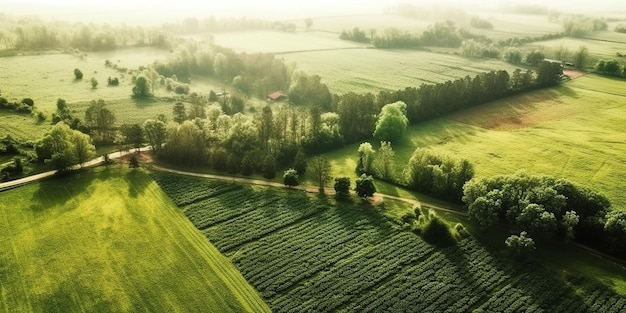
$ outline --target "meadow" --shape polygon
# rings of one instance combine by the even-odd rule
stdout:
[[[609,35],[602,35],[603,33],[587,38],[578,38],[566,37],[558,39],[536,42],[522,46],[528,49],[537,49],[541,50],[550,49],[556,49],[560,47],[565,47],[570,51],[570,55],[582,46],[587,47],[589,53],[594,60],[601,59],[609,60],[614,59],[620,60],[616,55],[617,53],[626,54],[626,34],[620,34],[613,32]],[[592,59],[587,64],[588,67],[592,67],[596,64]]]
[[[119,312],[142,311],[163,312],[204,311],[208,308],[224,312],[269,312],[268,307],[232,264],[191,225],[147,173],[141,170],[127,170],[116,165],[77,173],[70,177],[48,180],[0,193],[0,303],[0,312]]]
[[[361,201],[336,203],[330,199],[312,197],[300,191],[271,189],[261,187],[239,186],[233,183],[155,172],[153,177],[197,228],[229,258],[249,282],[257,289],[274,312],[332,311],[339,312],[379,312],[402,311],[439,312],[470,312],[474,310],[490,312],[617,312],[626,309],[626,298],[597,283],[596,279],[563,270],[560,276],[541,267],[529,267],[523,263],[510,262],[472,237],[462,239],[453,247],[435,248],[410,231],[402,230],[397,222],[385,217],[386,204],[375,206]],[[405,204],[405,210],[413,210]]]
[[[405,137],[392,143],[396,164],[406,164],[416,147],[424,147],[447,155],[465,158],[475,165],[476,177],[487,177],[500,174],[511,174],[521,169],[529,173],[548,175],[565,178],[604,194],[610,199],[614,208],[626,211],[626,196],[622,191],[623,175],[626,171],[626,149],[623,132],[626,122],[626,106],[624,102],[625,93],[621,90],[625,80],[608,78],[589,74],[566,83],[554,89],[545,89],[507,98],[409,127]],[[334,167],[333,176],[354,176],[358,145],[350,145],[344,149],[332,152],[329,156]]]

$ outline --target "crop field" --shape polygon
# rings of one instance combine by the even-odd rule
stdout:
[[[527,48],[540,49],[544,47],[550,49],[554,49],[563,46],[569,49],[570,55],[582,46],[587,47],[590,55],[597,59],[618,59],[615,54],[619,53],[626,54],[626,40],[619,41],[619,42],[600,39],[564,37],[564,38],[556,39],[552,40],[536,42],[523,46]],[[592,66],[596,64],[587,64],[587,66]]]
[[[358,92],[356,93],[371,92],[376,93],[381,90],[396,90],[411,86],[416,87],[424,83],[428,84],[439,83],[494,70],[506,70],[512,73],[516,67],[510,64],[497,60],[481,60],[469,59],[453,54],[445,54],[414,50],[346,49],[347,50],[318,51],[284,54],[285,60],[296,62],[298,68],[321,76],[323,83],[327,84],[333,93]]]
[[[354,204],[331,204],[294,190],[286,191],[245,186],[234,188],[232,184],[156,172],[153,176],[166,193],[178,202],[185,215],[230,259],[249,282],[258,290],[274,312],[468,312],[478,308],[487,311],[504,311],[511,306],[514,312],[618,312],[626,309],[626,298],[583,277],[566,274],[561,279],[546,270],[528,268],[503,260],[471,237],[462,240],[455,246],[443,249],[433,247],[411,232],[400,230],[381,214],[385,207]],[[204,198],[196,194],[201,184],[207,192]],[[185,199],[188,190],[192,196]]]
[[[238,52],[256,53],[260,52],[271,53],[283,53],[297,51],[323,50],[334,49],[359,48],[365,48],[367,45],[350,41],[346,41],[338,39],[338,34],[316,31],[309,31],[293,33],[280,32],[276,31],[246,31],[244,32],[235,32],[217,33],[213,35],[215,43],[218,45],[230,48]]]
[[[483,13],[475,14],[490,22],[494,28],[489,30],[473,28],[469,29],[473,33],[484,35],[494,40],[501,40],[516,37],[535,37],[547,34],[552,34],[562,32],[563,28],[562,24],[558,22],[550,22],[547,15],[535,15],[513,14],[489,12],[491,13]]]
[[[0,312],[133,312],[140,311],[163,312],[201,312],[207,309],[224,312],[261,312],[270,310],[258,294],[224,256],[202,236],[168,198],[150,176],[141,170],[128,170],[112,166],[78,173],[66,178],[60,178],[37,183],[0,193]]]
[[[429,25],[435,24],[433,20],[418,19],[389,14],[370,14],[366,15],[337,16],[327,17],[321,17],[315,18],[311,29],[333,33],[336,39],[343,30],[351,30],[356,27],[360,28],[368,33],[370,29],[375,29],[377,34],[382,34],[387,28],[395,28],[407,31],[420,33],[427,29]],[[297,25],[301,21],[293,21]]]

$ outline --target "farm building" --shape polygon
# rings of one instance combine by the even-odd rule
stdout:
[[[267,95],[268,100],[275,101],[277,101],[285,98],[287,96],[282,93],[283,92],[278,91],[271,93]]]

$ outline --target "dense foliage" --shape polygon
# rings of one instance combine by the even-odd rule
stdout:
[[[619,77],[626,77],[626,65],[622,65],[619,61],[612,59],[614,60],[599,60],[596,64],[594,68],[597,73],[610,76]]]
[[[589,189],[574,184],[566,180],[543,176],[534,176],[521,172],[511,175],[505,175],[471,181],[464,186],[463,200],[467,206],[470,217],[476,220],[485,229],[496,223],[504,223],[510,226],[513,231],[526,231],[528,235],[536,238],[547,237],[554,237],[567,240],[573,238],[588,245],[619,257],[625,257],[626,239],[626,213],[610,210],[610,203],[605,197]]]
[[[578,15],[580,16],[574,16],[568,17],[563,20],[564,33],[569,36],[578,37],[582,37],[596,31],[606,30],[608,28],[608,24],[604,19]]]

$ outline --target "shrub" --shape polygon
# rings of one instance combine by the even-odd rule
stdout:
[[[421,234],[424,240],[429,243],[437,246],[444,247],[454,245],[455,241],[446,224],[437,217],[432,217],[430,221],[422,230]]]

